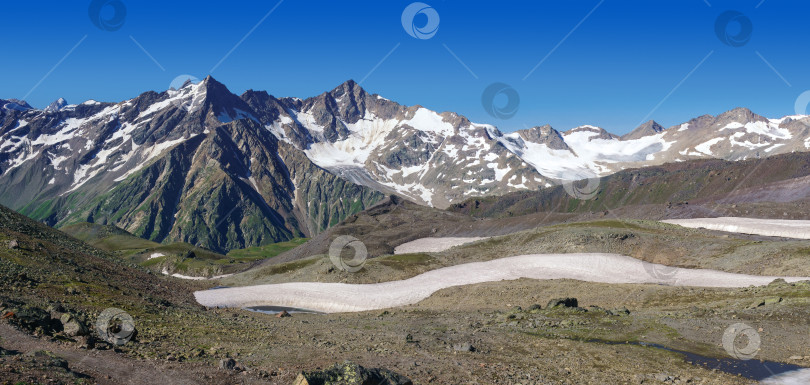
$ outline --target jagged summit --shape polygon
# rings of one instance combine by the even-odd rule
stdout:
[[[651,135],[658,134],[666,129],[653,120],[649,120],[632,131],[620,137],[621,140],[630,140],[637,139]]]
[[[598,135],[589,135],[590,140],[599,139],[616,139],[619,137],[610,133],[603,128],[597,126],[589,125],[582,125],[564,132],[562,136],[568,136],[572,134],[584,132],[590,132]]]
[[[68,105],[67,101],[63,98],[60,97],[44,109],[45,112],[56,112]]]
[[[12,110],[19,111],[24,111],[29,110],[34,108],[25,101],[12,98],[7,100],[0,99],[0,109]]]
[[[745,123],[761,121],[766,121],[769,119],[756,114],[748,108],[741,107],[737,107],[729,111],[727,111],[717,116],[717,120],[722,122],[729,123],[735,122],[745,124]]]
[[[514,133],[523,139],[528,142],[547,145],[551,149],[561,150],[568,149],[562,134],[549,125],[547,124],[542,126],[536,126],[529,129],[519,130]]]
[[[70,107],[62,98],[49,110],[26,110],[27,103],[4,100],[0,115],[0,204],[22,210],[53,225],[89,221],[111,224],[156,241],[187,241],[219,251],[319,233],[391,192],[418,203],[441,207],[473,197],[543,188],[582,175],[606,175],[625,169],[703,158],[736,160],[795,151],[810,151],[810,119],[766,119],[746,109],[734,109],[715,117],[706,115],[666,129],[650,120],[620,138],[597,126],[584,125],[561,133],[547,124],[504,134],[492,125],[474,123],[458,113],[433,111],[420,105],[405,106],[368,92],[351,79],[328,91],[306,99],[276,97],[264,91],[249,90],[238,96],[210,75],[202,81],[162,92],[150,91],[120,103],[85,103]]]

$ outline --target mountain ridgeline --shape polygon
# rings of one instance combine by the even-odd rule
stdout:
[[[340,178],[317,166],[288,143],[277,140],[253,117],[249,106],[219,83],[210,78],[199,84],[158,94],[151,91],[126,102],[115,104],[89,102],[74,106],[63,106],[55,111],[21,110],[3,110],[2,129],[3,141],[1,202],[33,218],[55,226],[84,221],[116,225],[144,238],[159,242],[182,241],[219,251],[314,235],[381,199],[383,194]],[[24,162],[12,157],[26,154]]]
[[[115,225],[141,237],[158,242],[186,242],[220,252],[295,238],[316,236],[342,220],[381,201],[386,194],[396,194],[421,204],[443,208],[481,196],[505,196],[552,187],[565,181],[609,175],[622,170],[702,159],[745,160],[810,149],[810,117],[799,115],[770,120],[741,107],[715,117],[706,115],[667,129],[652,120],[621,137],[589,124],[561,132],[547,125],[504,134],[492,125],[474,123],[453,112],[438,113],[420,106],[404,106],[364,90],[351,80],[330,91],[307,99],[274,97],[266,92],[249,90],[238,97],[210,76],[203,81],[158,93],[150,91],[120,103],[88,101],[74,106],[61,98],[41,111],[17,99],[0,100],[0,203],[55,227],[81,222]]]

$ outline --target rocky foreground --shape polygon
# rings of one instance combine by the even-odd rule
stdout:
[[[776,281],[767,285],[741,288],[702,288],[644,284],[591,283],[573,280],[517,279],[444,288],[417,303],[396,308],[351,313],[313,314],[290,312],[283,316],[233,309],[210,309],[197,304],[191,293],[230,282],[312,280],[324,282],[368,283],[412,277],[438,267],[495,259],[499,256],[531,250],[549,252],[607,250],[647,260],[652,256],[671,258],[684,267],[707,267],[725,270],[743,269],[758,274],[806,273],[801,261],[806,258],[807,241],[764,241],[718,235],[647,222],[608,222],[547,227],[432,254],[405,254],[371,259],[355,274],[336,270],[325,256],[252,270],[217,281],[189,281],[176,279],[116,260],[113,256],[0,207],[0,379],[9,383],[194,384],[292,384],[298,381],[333,383],[347,374],[340,366],[351,360],[349,375],[386,376],[418,384],[545,384],[633,383],[746,384],[752,380],[687,362],[682,354],[650,346],[658,345],[711,358],[731,358],[723,339],[729,327],[738,323],[748,324],[760,339],[752,359],[773,361],[772,365],[810,365],[806,315],[810,309],[810,283]],[[123,310],[117,322],[98,322],[111,308]],[[746,340],[733,341],[732,352],[745,352]]]

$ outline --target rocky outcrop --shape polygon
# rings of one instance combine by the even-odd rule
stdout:
[[[293,383],[293,385],[413,385],[412,381],[406,377],[386,369],[380,369],[376,368],[370,369],[348,361],[341,364],[337,364],[330,368],[322,371],[302,372]]]

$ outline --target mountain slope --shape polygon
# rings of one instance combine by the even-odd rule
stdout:
[[[318,168],[304,156],[288,149],[260,125],[245,102],[209,76],[205,81],[159,94],[148,92],[132,100],[116,104],[86,104],[54,111],[7,111],[3,132],[9,139],[2,146],[14,146],[3,154],[8,160],[0,178],[7,182],[0,189],[3,202],[36,219],[59,225],[84,221],[116,225],[138,236],[158,242],[181,241],[220,251],[253,246],[316,234],[349,215],[382,198],[382,194],[344,181]]]
[[[504,134],[492,125],[477,124],[453,112],[438,113],[420,106],[404,106],[364,90],[351,80],[326,93],[306,99],[274,97],[266,92],[249,90],[238,97],[210,76],[204,81],[159,93],[150,91],[122,103],[85,102],[74,106],[61,99],[44,110],[33,109],[23,101],[0,100],[0,203],[54,226],[86,221],[116,225],[138,236],[159,242],[185,241],[220,252],[304,236],[313,237],[343,219],[379,201],[386,193],[440,208],[475,197],[536,190],[569,181],[608,175],[622,170],[697,159],[743,160],[810,150],[810,117],[799,115],[770,120],[742,107],[716,116],[706,115],[666,129],[652,120],[621,137],[589,124],[561,132],[547,125]]]
[[[501,194],[519,188],[536,188],[550,182],[498,142],[495,137],[501,135],[493,126],[473,124],[463,116],[448,112],[440,114],[419,106],[406,107],[379,96],[368,93],[351,80],[329,92],[303,100],[291,98],[278,99],[262,92],[248,91],[242,96],[257,113],[259,118],[279,140],[293,145],[319,166],[356,183],[389,193],[396,193],[418,202],[441,207],[466,196],[488,194]]]
[[[419,106],[406,107],[365,91],[351,80],[328,92],[305,100],[273,97],[264,92],[249,91],[241,96],[257,112],[257,116],[279,140],[289,143],[305,153],[313,162],[335,174],[380,191],[400,194],[412,200],[441,208],[472,196],[497,195],[520,190],[533,190],[567,181],[607,175],[623,169],[705,158],[739,160],[810,149],[810,119],[806,116],[791,116],[779,119],[767,119],[741,107],[717,116],[703,116],[667,129],[651,120],[620,138],[596,126],[584,125],[562,133],[547,125],[504,134],[491,125],[472,123],[464,117],[451,112],[437,113]]]
[[[791,153],[760,159],[751,159],[743,161],[699,160],[626,170],[601,178],[593,199],[581,200],[569,194],[560,186],[529,192],[517,192],[497,197],[473,198],[449,207],[449,211],[481,218],[501,218],[541,213],[559,213],[608,215],[644,219],[655,219],[697,216],[720,216],[724,215],[778,217],[804,219],[810,216],[805,202],[810,199],[810,153]],[[773,205],[749,212],[741,211],[767,204]],[[738,209],[737,205],[748,205]]]

